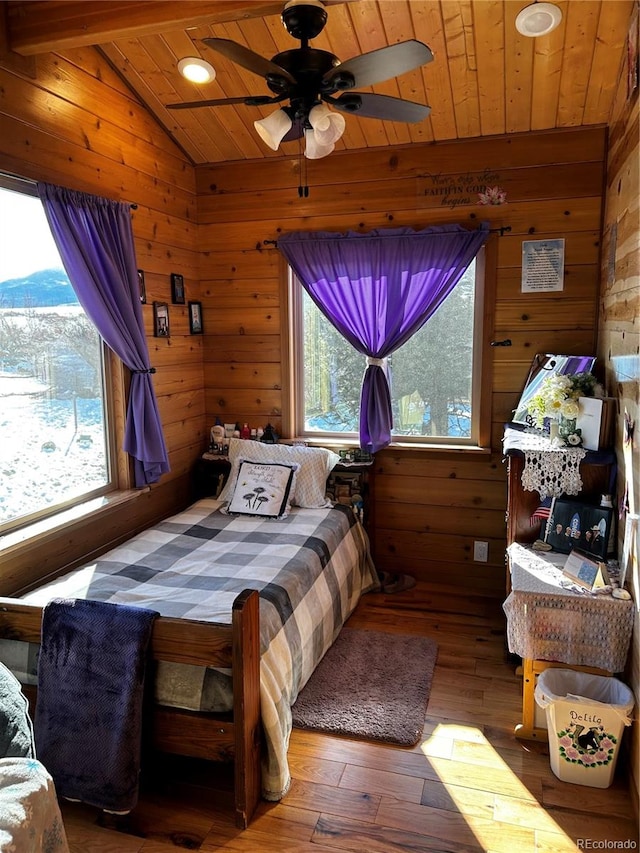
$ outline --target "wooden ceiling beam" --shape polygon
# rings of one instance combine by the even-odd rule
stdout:
[[[119,39],[136,37],[209,24],[280,14],[285,0],[178,0],[71,0],[14,0],[5,4],[7,11],[8,45],[16,53],[26,56],[70,48],[107,43]],[[332,0],[328,5],[351,0]]]

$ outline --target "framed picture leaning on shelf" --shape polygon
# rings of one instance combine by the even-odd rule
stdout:
[[[609,550],[609,543],[613,522],[613,508],[596,506],[564,498],[555,498],[552,503],[546,530],[545,540],[556,552],[569,553],[575,548],[606,561]]]

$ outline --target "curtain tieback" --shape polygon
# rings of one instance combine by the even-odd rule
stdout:
[[[384,369],[386,362],[386,358],[378,358],[367,356],[367,366],[378,366]]]
[[[155,374],[156,372],[156,367],[152,367],[148,369],[138,370],[131,370],[132,375],[133,374]]]

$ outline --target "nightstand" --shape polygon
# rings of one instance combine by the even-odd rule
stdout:
[[[367,532],[369,537],[372,556],[374,553],[374,525],[373,521],[374,509],[373,493],[374,479],[374,464],[373,460],[369,462],[340,462],[333,469],[327,480],[327,496],[333,501],[351,506]],[[356,500],[358,495],[362,498],[361,502]]]
[[[194,501],[207,497],[218,497],[228,477],[231,465],[227,456],[206,453],[198,459],[193,470],[193,487]]]

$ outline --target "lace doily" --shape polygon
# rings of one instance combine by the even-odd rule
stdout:
[[[586,454],[586,450],[582,448],[559,447],[552,444],[549,437],[523,432],[517,434],[517,438],[511,437],[510,446],[522,450],[524,457],[524,466],[521,479],[523,489],[530,491],[538,491],[542,500],[548,496],[577,495],[582,489],[582,482],[579,467]]]

